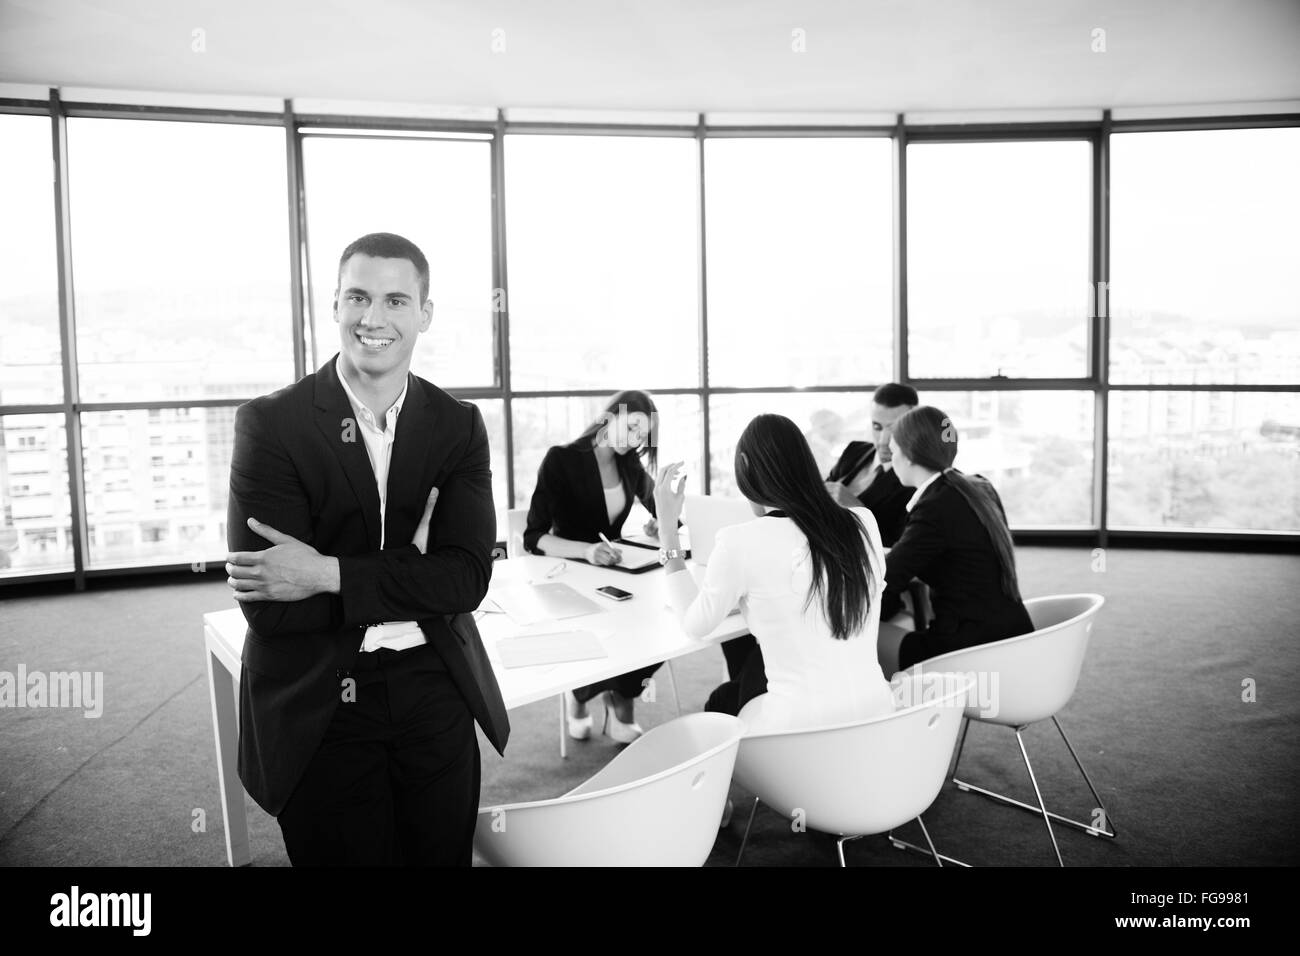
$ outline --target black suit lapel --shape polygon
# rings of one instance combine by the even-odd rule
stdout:
[[[441,424],[433,413],[431,398],[419,380],[411,375],[406,399],[398,415],[395,440],[389,469],[385,543],[391,548],[408,543],[423,512],[431,486],[425,487],[424,482],[432,464],[435,472],[455,444],[449,436],[439,434]]]
[[[316,425],[339,460],[362,510],[370,550],[379,550],[381,525],[378,490],[373,471],[361,432],[362,423],[357,421],[336,370],[337,356],[325,364],[316,375],[314,402]]]
[[[579,456],[583,463],[582,474],[582,486],[579,490],[582,500],[589,503],[589,520],[593,528],[609,531],[610,526],[602,477],[601,477],[599,464],[594,449],[590,451],[582,450]]]

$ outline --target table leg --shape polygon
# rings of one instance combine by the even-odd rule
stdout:
[[[210,696],[216,741],[217,761],[228,863],[233,867],[247,865],[251,860],[243,787],[237,773],[238,718],[234,677],[217,656],[208,649],[207,658]]]

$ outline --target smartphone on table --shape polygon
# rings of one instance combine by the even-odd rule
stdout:
[[[629,592],[614,586],[603,586],[596,589],[597,593],[616,601],[624,601],[630,599],[633,595]]]

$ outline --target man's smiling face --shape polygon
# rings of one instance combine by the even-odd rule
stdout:
[[[335,320],[340,327],[342,358],[353,370],[367,376],[379,377],[391,372],[408,370],[418,335],[429,328],[432,316],[432,303],[422,298],[419,271],[408,259],[373,257],[358,253],[350,257],[341,271],[334,309]]]

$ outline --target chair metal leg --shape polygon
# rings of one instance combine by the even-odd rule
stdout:
[[[1112,819],[1091,779],[1065,733],[1058,719],[1054,714],[1052,719],[1071,755],[1088,785],[1090,790],[1096,801],[1096,806],[1102,811],[1103,827],[1084,827],[1085,832],[1095,836],[1104,836],[1115,839],[1116,834]]]
[[[1012,806],[1039,815],[1044,814],[1044,808],[1020,801],[1000,793],[983,788],[957,778],[954,773],[952,781],[960,791],[974,793],[1007,805]],[[1073,827],[1094,836],[1115,838],[1113,826],[1108,830],[1049,811],[1045,815],[1058,823]],[[1062,732],[1062,737],[1080,769],[1093,795],[1109,823],[1109,816],[1096,790],[1060,726],[1057,721],[1057,729]],[[1016,728],[1010,728],[1018,734],[1027,728],[1023,726]],[[1023,741],[1021,745],[1023,751]]]
[[[914,852],[934,858],[941,867],[944,862],[969,869],[971,865],[963,861],[942,854],[938,854],[920,816],[917,816],[917,820],[920,825],[928,847],[923,847],[901,839],[895,836],[892,830],[886,836],[895,848]]]
[[[853,839],[856,837],[841,837],[836,842],[836,846],[840,868],[847,868],[843,847],[844,843],[849,839]]]
[[[736,867],[740,866],[752,825],[759,803],[757,796],[754,800],[742,839],[735,865]]]
[[[917,819],[930,851],[934,858],[936,863],[939,867],[943,867],[942,859],[936,850],[927,829],[924,824],[922,816],[918,814]]]
[[[1051,823],[1051,818],[1045,806],[1040,789],[1035,776],[1026,750],[1020,728],[1016,728],[1016,738],[1032,783],[1043,817],[1059,866],[1064,867],[1063,862]]]
[[[682,714],[682,709],[680,700],[678,683],[673,666],[673,662],[671,660],[667,662],[668,673],[672,684],[677,714],[680,718]]]
[[[949,775],[950,781],[956,782],[956,774],[959,763],[964,747],[970,723],[969,719],[963,715],[961,729],[956,754],[951,766],[951,771]]]
[[[567,728],[566,724],[567,710],[565,695],[563,693],[559,695],[559,707],[560,711],[559,728],[560,754],[561,759],[567,758]]]

